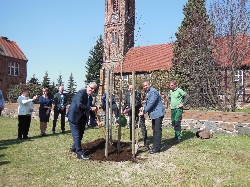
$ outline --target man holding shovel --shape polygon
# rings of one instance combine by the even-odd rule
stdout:
[[[139,120],[139,125],[141,128],[143,138],[144,146],[147,147],[147,130],[145,124],[145,120],[144,115],[140,116],[140,117],[138,116],[140,108],[142,107],[141,100],[141,95],[139,92],[135,91],[135,124],[137,124]],[[133,89],[133,85],[129,85],[128,87],[128,91],[125,96],[124,100],[124,104],[122,108],[123,114],[128,114],[129,116],[129,121],[130,137],[130,141],[132,141],[132,101],[133,95],[132,97]]]
[[[153,147],[150,151],[150,154],[154,154],[155,153],[160,152],[161,148],[162,128],[162,124],[163,118],[166,112],[162,102],[161,97],[158,91],[153,87],[151,85],[148,80],[144,80],[142,84],[143,88],[146,92],[146,102],[143,107],[139,114],[139,116],[141,116],[146,113],[148,113],[152,121],[153,139]]]
[[[77,92],[73,98],[67,114],[66,116],[67,116],[70,126],[71,132],[72,132],[73,142],[72,146],[70,150],[71,152],[75,152],[77,154],[77,158],[80,159],[85,160],[89,160],[89,156],[85,155],[81,147],[81,141],[83,137],[85,126],[87,120],[87,116],[91,115],[94,119],[95,117],[95,112],[97,109],[97,107],[92,105],[92,96],[95,91],[98,85],[94,82],[90,82],[92,83],[89,83],[86,89],[81,90]]]

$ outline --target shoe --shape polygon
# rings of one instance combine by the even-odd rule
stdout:
[[[176,143],[180,143],[181,141],[181,139],[176,139],[174,140]]]
[[[45,133],[43,133],[42,136],[47,136],[47,134]]]
[[[144,139],[143,143],[144,141],[144,147],[148,147],[148,144],[146,139]]]
[[[83,154],[84,155],[77,155],[77,158],[80,159],[85,160],[89,160],[89,157]]]
[[[152,154],[154,154],[160,152],[160,150],[151,149],[149,153]]]
[[[17,140],[22,140],[22,138],[20,137],[18,137]]]
[[[52,134],[56,134],[56,131],[52,131]]]
[[[179,139],[176,137],[169,139],[177,143],[181,142],[181,139]]]
[[[65,133],[65,130],[62,130],[62,133]]]
[[[72,153],[74,152],[75,154],[76,150],[77,149],[71,149],[70,147],[69,152],[73,152]]]
[[[28,138],[30,137],[27,136],[23,137],[23,139],[30,139]]]

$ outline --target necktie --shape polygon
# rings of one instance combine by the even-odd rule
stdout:
[[[88,98],[87,106],[91,106],[91,100],[89,95]]]
[[[91,104],[91,100],[89,95],[88,98],[87,106],[90,106]],[[88,110],[86,113],[87,118],[88,117],[90,112]]]

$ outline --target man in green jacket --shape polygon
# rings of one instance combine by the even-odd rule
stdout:
[[[170,99],[171,115],[172,126],[174,127],[175,133],[175,141],[180,142],[181,140],[181,123],[183,111],[183,107],[187,102],[189,98],[189,96],[186,92],[181,89],[177,87],[177,85],[175,81],[171,81],[169,85],[170,89],[169,98]]]

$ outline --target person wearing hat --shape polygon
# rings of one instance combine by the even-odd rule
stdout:
[[[18,104],[18,139],[28,139],[28,134],[30,126],[31,120],[31,115],[34,110],[34,108],[33,101],[38,99],[38,97],[37,95],[32,98],[33,99],[29,98],[29,89],[26,87],[24,87],[21,92],[22,92],[21,96],[19,96],[17,100]]]
[[[2,92],[0,89],[0,116],[1,116],[1,113],[5,106],[5,103]],[[2,83],[2,79],[0,79],[0,88],[1,88]]]

